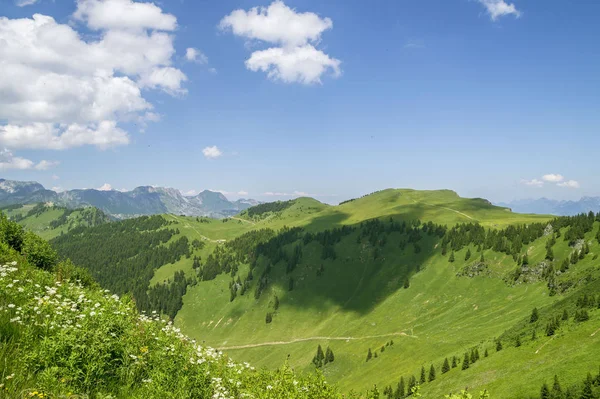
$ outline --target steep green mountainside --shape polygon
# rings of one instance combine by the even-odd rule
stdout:
[[[50,239],[65,233],[74,228],[82,226],[85,227],[93,227],[110,222],[110,218],[97,208],[91,207],[76,209],[66,209],[68,208],[42,203],[25,205],[17,204],[1,208],[10,218],[29,230],[34,232],[45,239]]]
[[[158,231],[173,230],[169,238],[155,245],[168,246],[185,237],[188,245],[166,264],[145,268],[143,281],[148,281],[148,269],[154,273],[149,283],[170,287],[187,284],[174,323],[195,339],[223,350],[237,360],[273,367],[286,360],[297,369],[310,370],[320,363],[328,381],[338,383],[345,390],[365,391],[375,385],[395,397],[400,380],[404,380],[404,392],[413,377],[419,382],[423,367],[426,375],[421,388],[424,397],[436,397],[468,386],[473,390],[488,389],[494,397],[528,398],[539,397],[540,387],[558,374],[564,387],[581,383],[587,373],[598,369],[600,315],[596,288],[599,278],[598,220],[595,215],[568,219],[516,214],[480,199],[464,199],[449,191],[386,190],[336,206],[330,206],[306,197],[283,203],[263,204],[224,220],[165,215]],[[98,227],[70,233],[53,241],[60,254],[76,259],[79,247],[93,255],[93,244],[108,236]],[[127,264],[131,258],[148,254],[141,246],[136,256],[109,258],[109,252],[79,264],[91,269],[93,264]],[[324,365],[317,347],[333,351],[335,360]],[[456,367],[443,374],[444,359],[457,357]],[[580,299],[587,293],[595,297],[584,307]],[[529,324],[533,308],[539,309],[539,319]],[[465,352],[474,362],[465,367]],[[138,279],[133,271],[124,277]],[[584,388],[573,385],[577,395]],[[109,271],[116,278],[118,267]],[[434,378],[428,382],[432,365]],[[65,244],[76,239],[79,244]],[[95,273],[105,273],[100,266]],[[497,351],[498,339],[503,349]]]
[[[57,255],[46,242],[31,232],[24,232],[21,227],[0,214],[0,360],[0,399],[28,398],[73,399],[77,398],[116,399],[256,398],[341,399],[339,392],[318,374],[305,375],[295,372],[285,365],[275,371],[259,370],[247,363],[236,363],[220,352],[197,343],[181,333],[172,323],[155,315],[139,315],[130,296],[119,297],[100,288],[85,271],[67,262],[57,262]]]

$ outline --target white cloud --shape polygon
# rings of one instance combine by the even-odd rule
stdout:
[[[161,8],[152,3],[148,3],[134,2],[130,0],[77,0],[77,9],[73,16],[78,20],[85,21],[90,28],[95,30],[110,29],[150,29],[171,31],[176,29],[177,25],[176,18],[172,15],[163,13]]]
[[[580,186],[579,182],[578,182],[574,180],[569,180],[557,184],[557,186],[561,187],[572,188],[579,188]]]
[[[57,175],[53,175],[52,178],[54,180],[58,180],[61,178]]]
[[[323,32],[333,27],[332,19],[328,18],[322,18],[311,12],[300,13],[284,4],[283,1],[277,0],[267,7],[256,7],[247,11],[239,9],[234,11],[222,19],[219,26],[222,30],[229,30],[235,35],[251,40],[256,40],[273,44],[279,46],[253,52],[245,64],[249,70],[266,72],[269,78],[282,81],[288,83],[297,82],[306,84],[319,83],[323,74],[330,72],[335,78],[341,75],[340,65],[341,61],[329,56],[322,51],[317,49],[312,45],[319,43]]]
[[[93,145],[102,149],[117,145],[129,144],[129,138],[126,132],[116,126],[116,121],[102,121],[99,123],[92,123],[87,125],[80,125],[76,123],[64,126],[56,125],[49,123],[34,123],[22,126],[16,125],[10,125],[0,126],[0,142],[12,148],[49,149],[60,150],[87,145]]]
[[[216,146],[208,146],[210,147],[205,147],[202,151],[203,154],[206,158],[211,159],[215,159],[223,155],[220,149]]]
[[[63,188],[59,186],[55,186],[51,188],[51,190],[56,192],[59,193],[65,191],[64,188]]]
[[[528,186],[539,187],[543,187],[544,183],[543,181],[536,179],[529,180],[523,179],[521,180],[521,184],[523,184]]]
[[[230,29],[233,34],[250,39],[254,39],[286,46],[301,46],[310,41],[314,42],[319,41],[322,32],[333,27],[331,18],[321,18],[316,14],[311,12],[299,13],[285,5],[283,1],[276,0],[268,7],[255,7],[246,12],[240,9],[234,11],[222,19],[219,25],[224,30]]]
[[[546,181],[547,182],[551,182],[556,183],[560,182],[564,180],[564,178],[562,175],[558,174],[547,174],[543,176],[542,175],[542,180]]]
[[[192,189],[191,190],[185,191],[181,193],[185,196],[193,196],[199,193],[196,190]]]
[[[157,5],[126,0],[78,0],[74,20],[85,23],[89,29],[100,31],[96,35],[83,37],[75,26],[58,23],[50,16],[34,14],[32,18],[13,19],[0,16],[0,120],[6,121],[0,128],[0,143],[10,148],[35,148],[64,149],[84,145],[93,145],[101,148],[129,144],[129,136],[118,124],[135,121],[155,121],[158,114],[152,112],[153,106],[143,96],[142,89],[158,89],[172,95],[185,94],[182,84],[187,78],[180,70],[171,66],[175,51],[173,45],[174,36],[170,32],[177,27],[175,16],[163,13]]]
[[[22,7],[31,5],[35,4],[40,0],[16,0],[15,3],[18,7]]]
[[[209,72],[215,74],[217,73],[217,69],[213,67],[212,67],[208,69]]]
[[[249,70],[256,71],[260,70],[267,73],[269,78],[287,83],[297,82],[306,84],[321,83],[321,77],[327,70],[331,70],[334,77],[340,76],[341,72],[339,60],[331,58],[326,54],[310,45],[306,45],[301,47],[287,48],[271,48],[264,50],[254,52],[246,62],[246,66]]]
[[[58,164],[58,162],[52,161],[43,160],[36,164],[31,160],[16,156],[9,150],[5,148],[5,149],[0,150],[0,170],[7,170],[11,169],[20,170],[34,169],[39,170],[46,170]]]
[[[102,187],[97,188],[97,190],[102,191],[112,191],[113,189],[111,185],[107,183],[106,183],[101,186]]]
[[[508,15],[513,15],[518,18],[521,16],[521,11],[517,10],[514,3],[508,3],[504,0],[478,0],[485,8],[490,17],[494,21],[500,17]]]
[[[187,48],[186,50],[186,54],[185,56],[187,60],[192,62],[196,62],[200,64],[207,64],[208,62],[208,57],[199,50],[195,48]]]
[[[238,190],[237,195],[244,196],[248,195],[248,192],[243,190],[240,191],[239,192]]]
[[[36,170],[47,170],[60,164],[60,162],[56,161],[49,161],[43,160],[39,162],[35,167]]]

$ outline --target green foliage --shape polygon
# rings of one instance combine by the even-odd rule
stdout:
[[[448,373],[446,372],[450,371],[450,366],[447,356],[445,359],[442,367],[441,370],[443,374]]]
[[[261,204],[251,207],[246,210],[248,216],[251,217],[260,216],[266,213],[273,212],[280,212],[288,208],[294,204],[295,200],[290,200],[288,201],[279,201],[268,203]]]
[[[537,308],[534,308],[532,311],[530,319],[530,323],[532,323],[536,322],[539,318],[539,312]]]
[[[44,270],[52,270],[58,261],[58,256],[55,250],[51,247],[49,243],[38,236],[31,232],[25,232],[23,241],[22,252],[28,261],[37,267]]]

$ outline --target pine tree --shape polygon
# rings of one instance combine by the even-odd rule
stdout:
[[[266,315],[266,316],[265,320],[267,324],[271,323],[272,321],[272,313],[268,312]]]
[[[563,394],[561,386],[557,375],[554,376],[554,381],[552,391],[552,397],[558,399],[562,398],[563,396]]]
[[[280,302],[279,303],[279,299],[278,296],[275,296],[274,299],[273,308],[276,312],[278,310]]]
[[[527,253],[525,254],[524,254],[521,261],[523,266],[527,266],[529,263],[529,261]]]
[[[317,352],[313,359],[313,364],[317,367],[319,368],[323,366],[323,364],[326,364],[327,362],[325,355],[322,349],[321,345],[318,345]]]
[[[592,387],[593,383],[592,375],[589,372],[586,379],[584,382],[583,389],[582,393],[580,397],[582,399],[594,399],[594,395]]]
[[[422,366],[421,371],[420,379],[419,381],[421,385],[425,383],[426,381],[426,374],[424,366]]]
[[[550,399],[550,391],[547,384],[545,382],[542,386],[540,393],[540,399]]]
[[[380,351],[383,353],[385,350],[385,346],[382,346]]]
[[[484,263],[485,262],[485,258],[483,253],[482,251],[480,258],[480,263]]]
[[[502,348],[502,344],[500,340],[498,340],[496,346],[496,351],[498,351],[502,350],[503,346]]]
[[[367,363],[370,359],[371,361],[372,356],[372,352],[370,348],[369,347],[368,353],[366,359]]]
[[[455,368],[457,367],[457,357],[455,356],[453,356],[452,362],[452,366],[450,367]]]
[[[520,336],[517,336],[515,343],[515,347],[520,347],[521,345],[521,341]]]
[[[537,334],[535,328],[533,331],[531,340],[534,341],[537,339]]]
[[[428,380],[430,382],[435,380],[436,378],[436,373],[435,368],[433,364],[431,364],[429,373]]]
[[[467,249],[467,251],[465,255],[465,261],[468,261],[471,257],[472,254],[471,253],[470,249]]]
[[[451,264],[452,263],[455,261],[455,256],[454,251],[452,252],[451,253],[448,260]]]
[[[530,323],[532,323],[536,322],[539,318],[539,313],[537,308],[534,308],[532,311],[532,313],[530,319]]]
[[[447,356],[444,361],[443,365],[441,369],[442,373],[443,374],[447,373],[450,369],[450,365]]]
[[[567,321],[569,317],[568,311],[565,309],[563,312],[562,319],[563,321]]]
[[[410,284],[409,280],[407,277],[404,282],[403,288],[404,287],[405,289],[409,288]]]
[[[414,375],[410,377],[408,384],[407,394],[409,394],[412,390],[413,388],[417,386],[417,381]]]
[[[401,377],[400,381],[397,386],[394,397],[396,399],[401,399],[405,397],[405,382],[404,377]]]
[[[335,359],[333,351],[328,347],[327,346],[325,357],[325,361],[326,363],[330,363],[334,361]]]
[[[465,353],[462,365],[462,370],[465,370],[469,368],[469,366],[470,358],[468,353]]]
[[[476,355],[474,350],[471,350],[470,359],[470,364],[474,364],[475,363],[477,359],[476,360]]]
[[[484,354],[485,359],[486,358],[489,356],[489,355],[487,347]]]

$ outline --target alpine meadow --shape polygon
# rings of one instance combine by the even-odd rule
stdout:
[[[159,1],[151,0],[4,0],[0,6],[0,399],[600,399],[600,182],[596,168],[600,143],[600,55],[598,49],[600,2],[500,0],[330,0]]]

